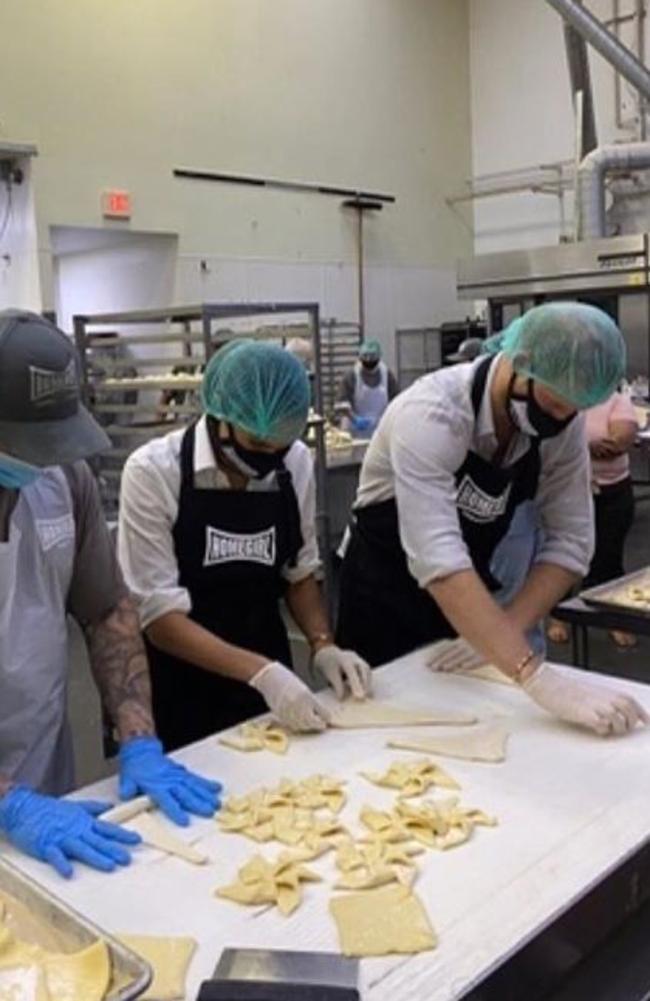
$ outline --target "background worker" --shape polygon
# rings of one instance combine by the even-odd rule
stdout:
[[[587,682],[568,680],[532,650],[524,632],[542,618],[588,567],[593,547],[589,463],[581,410],[607,399],[623,376],[625,355],[621,332],[607,315],[593,307],[572,303],[552,303],[533,309],[509,326],[502,336],[499,353],[440,370],[419,380],[391,404],[370,445],[363,464],[351,535],[342,567],[338,640],[352,645],[375,666],[437,639],[460,635],[446,659],[451,669],[460,662],[491,662],[519,682],[539,705],[556,715],[601,732],[625,732],[647,717],[634,700]],[[505,610],[491,597],[500,587],[490,563],[520,504],[533,498],[542,528],[541,545],[526,581]]]
[[[595,530],[595,550],[583,587],[593,587],[624,575],[623,557],[625,540],[634,520],[635,503],[631,477],[629,453],[635,442],[638,428],[634,407],[629,395],[616,391],[608,400],[586,412],[586,429],[591,461],[591,483],[593,498]],[[547,636],[554,642],[567,642],[569,637],[565,624],[556,619],[550,619]],[[609,635],[620,650],[627,650],[636,645],[636,638],[631,634],[614,629]]]
[[[309,385],[303,363],[275,344],[246,339],[232,341],[215,354],[207,366],[202,387],[203,416],[188,428],[151,441],[131,455],[123,471],[119,529],[119,556],[127,582],[137,600],[150,658],[155,723],[167,748],[177,747],[271,709],[279,720],[292,730],[320,730],[328,724],[329,712],[293,671],[287,631],[279,606],[282,597],[309,642],[314,665],[341,698],[346,690],[359,699],[368,695],[370,672],[363,659],[335,646],[315,575],[319,567],[315,520],[315,488],[312,455],[300,438],[307,424]]]
[[[145,793],[175,822],[187,825],[189,812],[211,817],[218,806],[219,784],[197,776],[165,757],[154,730],[147,663],[137,618],[121,576],[101,509],[95,480],[83,459],[110,448],[109,440],[80,402],[79,364],[75,350],[64,333],[34,313],[7,311],[0,313],[0,830],[16,847],[53,865],[62,876],[71,876],[73,858],[107,872],[129,861],[128,845],[140,841],[136,834],[94,818],[107,804],[83,804],[56,798],[74,787],[74,758],[66,707],[70,655],[66,615],[70,614],[79,622],[87,641],[93,677],[120,739],[119,789],[122,799]]]
[[[381,359],[382,353],[381,346],[377,340],[366,340],[360,345],[359,358],[355,365],[345,373],[342,379],[337,399],[338,404],[347,403],[350,409],[350,419],[354,430],[373,432],[388,404],[399,392],[396,378]]]

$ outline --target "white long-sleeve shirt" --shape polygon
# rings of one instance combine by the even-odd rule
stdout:
[[[190,593],[179,584],[179,572],[172,533],[177,516],[181,482],[180,455],[184,427],[161,438],[155,438],[131,454],[126,463],[122,475],[118,535],[118,557],[126,582],[138,605],[142,629],[170,611],[191,612]],[[315,572],[320,565],[315,523],[315,485],[312,454],[304,443],[295,441],[285,459],[285,466],[291,473],[300,513],[303,542],[294,567],[285,566],[281,572],[288,582],[297,582]],[[227,477],[216,465],[208,434],[206,420],[203,416],[196,425],[193,462],[195,489],[230,489]],[[247,490],[273,492],[277,487],[275,475],[249,481]]]
[[[490,386],[498,361],[490,368],[480,411],[475,419],[471,398],[471,387],[474,374],[483,357],[474,362],[444,368],[418,380],[389,405],[370,444],[363,463],[355,507],[360,508],[395,497],[398,510],[400,537],[410,570],[420,586],[472,567],[472,559],[463,539],[457,511],[455,475],[470,450],[489,461],[498,447],[490,399]],[[587,572],[593,549],[593,531],[588,448],[586,442],[584,416],[579,414],[560,435],[540,443],[541,470],[536,502],[544,537],[535,562],[553,563],[581,576]],[[531,437],[516,432],[512,440],[503,465],[513,465],[530,447]]]

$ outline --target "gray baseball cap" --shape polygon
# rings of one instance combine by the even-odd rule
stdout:
[[[68,337],[54,325],[37,314],[15,310],[0,311],[0,449],[23,461],[40,467],[70,463],[108,450],[111,446],[109,438],[82,404],[80,398],[80,363],[76,350]]]
[[[447,356],[447,362],[456,363],[472,361],[481,353],[483,345],[482,339],[475,337],[470,337],[461,342],[456,352]]]

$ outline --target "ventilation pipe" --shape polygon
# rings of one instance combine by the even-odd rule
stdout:
[[[579,102],[578,95],[582,94],[580,119],[581,125],[578,147],[578,155],[580,161],[598,145],[592,89],[586,40],[570,25],[565,22],[564,29],[567,60],[574,107],[577,115]]]
[[[575,0],[546,0],[552,7],[624,77],[646,100],[650,100],[650,72],[636,56],[588,10]]]
[[[611,171],[629,171],[650,168],[650,143],[630,143],[604,146],[593,150],[581,161],[576,178],[576,202],[577,238],[581,240],[597,239],[606,236],[605,182],[607,173]],[[650,100],[650,72],[634,54],[591,13],[576,0],[546,0],[582,38],[593,46],[640,94],[644,100]]]

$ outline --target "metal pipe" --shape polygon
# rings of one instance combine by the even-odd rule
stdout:
[[[587,41],[633,86],[647,99],[650,99],[650,73],[640,60],[625,46],[589,11],[574,0],[546,0],[564,19],[570,23],[583,38]]]
[[[620,171],[640,170],[650,168],[650,143],[637,143],[604,146],[591,152],[581,163],[576,177],[576,212],[578,224],[577,231],[578,239],[584,240],[599,239],[606,235],[605,179],[607,173],[615,170]]]
[[[581,103],[581,126],[579,156],[580,161],[593,149],[598,146],[595,115],[587,46],[585,39],[576,30],[573,26],[565,22],[564,27],[566,54],[574,107],[577,116],[578,93],[582,94]]]
[[[645,62],[645,5],[644,0],[636,0],[637,34],[637,51],[640,61]],[[639,115],[639,134],[642,141],[647,140],[646,103],[643,95],[639,93],[638,111]]]

